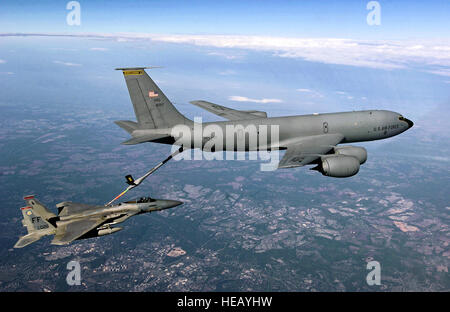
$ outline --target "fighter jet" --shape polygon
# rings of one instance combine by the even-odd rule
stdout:
[[[253,126],[278,126],[279,132],[278,140],[274,140],[269,135],[267,142],[259,141],[251,146],[246,139],[246,135],[230,134],[237,138],[230,144],[224,137],[224,142],[215,146],[213,151],[258,151],[287,150],[279,163],[277,168],[289,168],[310,165],[317,165],[312,169],[331,177],[349,177],[355,175],[367,158],[367,152],[365,148],[351,145],[337,146],[341,144],[385,139],[397,135],[407,130],[413,126],[413,122],[396,112],[384,110],[370,110],[277,117],[268,118],[266,112],[251,110],[236,110],[202,100],[190,102],[229,121],[202,123],[203,128],[212,125],[225,133],[230,126],[238,132]],[[150,142],[168,144],[180,143],[180,139],[174,135],[172,130],[179,125],[187,126],[193,134],[198,124],[187,118],[179,112],[145,71],[146,67],[116,69],[123,72],[135,113],[137,122],[124,120],[114,122],[133,137],[121,144],[130,145]],[[195,135],[188,135],[185,143],[181,143],[182,149],[196,148],[205,149],[210,138],[204,137],[200,145],[194,142]]]
[[[123,228],[112,226],[124,221],[133,216],[140,214],[163,210],[175,207],[183,203],[175,200],[156,199],[145,197],[109,206],[99,206],[68,202],[62,202],[56,205],[58,211],[57,215],[50,211],[32,195],[23,197],[28,206],[21,208],[23,216],[22,224],[28,229],[28,234],[19,238],[14,248],[22,248],[38,240],[44,236],[51,235],[55,236],[50,244],[59,245],[66,245],[76,240],[108,235],[119,231]]]

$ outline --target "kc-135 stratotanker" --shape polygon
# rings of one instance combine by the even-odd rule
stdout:
[[[205,101],[192,101],[191,103],[228,120],[222,121],[203,123],[202,127],[213,125],[224,133],[232,126],[238,130],[240,125],[245,128],[251,125],[271,127],[276,125],[279,130],[278,140],[274,141],[271,135],[267,135],[267,141],[259,141],[251,146],[245,135],[236,137],[231,144],[223,137],[223,144],[214,145],[214,151],[258,151],[287,150],[279,163],[277,168],[289,168],[310,165],[317,165],[312,169],[331,177],[349,177],[357,174],[361,166],[367,159],[367,150],[362,147],[341,144],[385,139],[400,134],[413,126],[413,122],[396,112],[385,110],[371,110],[278,117],[268,117],[266,112],[251,110],[236,110]],[[125,120],[114,122],[133,137],[121,144],[130,145],[151,142],[171,145],[176,144],[181,145],[181,149],[198,148],[205,150],[206,143],[208,138],[204,138],[199,147],[194,142],[196,123],[182,115],[174,106],[145,71],[146,67],[117,68],[123,72],[135,113],[137,122]],[[193,134],[186,137],[188,141],[183,143],[183,138],[175,137],[173,129],[184,124]],[[128,175],[128,181],[133,182],[132,178]]]
[[[316,164],[314,169],[329,177],[349,177],[358,173],[360,167],[367,159],[367,151],[361,147],[338,144],[385,139],[399,134],[414,126],[412,121],[395,112],[384,110],[371,110],[268,118],[265,112],[250,110],[243,111],[232,109],[205,101],[192,101],[191,103],[230,121],[203,123],[203,127],[212,125],[226,133],[228,126],[277,126],[280,134],[275,142],[269,134],[266,141],[259,141],[253,146],[249,145],[246,136],[235,136],[230,145],[226,140],[221,144],[214,145],[216,151],[235,151],[286,150],[277,168],[289,168]],[[205,140],[199,147],[191,140],[195,135],[189,135],[189,140],[167,158],[135,181],[130,174],[126,176],[128,188],[104,206],[94,206],[78,203],[64,202],[57,205],[58,211],[56,216],[32,196],[25,196],[28,206],[22,208],[23,222],[29,233],[21,237],[14,247],[20,248],[32,243],[47,235],[55,235],[52,244],[61,245],[67,244],[75,240],[111,234],[122,229],[112,226],[138,214],[166,209],[181,205],[180,201],[143,198],[114,205],[112,203],[131,189],[138,186],[151,174],[176,155],[189,148],[198,147],[205,149]],[[194,133],[197,125],[178,111],[145,71],[145,67],[137,68],[118,68],[123,72],[134,109],[137,121],[115,121],[133,137],[122,144],[131,145],[149,142],[176,145],[181,139],[173,135],[173,128],[183,124]],[[239,143],[239,138],[245,141]]]

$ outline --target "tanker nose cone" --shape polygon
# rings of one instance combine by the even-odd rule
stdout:
[[[399,116],[399,120],[406,122],[408,124],[408,128],[409,130],[412,126],[413,128],[414,123],[410,120],[402,116]]]
[[[405,119],[405,120],[408,124],[408,129],[412,127],[413,127],[414,123],[410,120],[406,118]]]

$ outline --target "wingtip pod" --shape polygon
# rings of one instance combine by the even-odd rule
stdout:
[[[27,195],[22,198],[25,200],[33,199],[35,195]]]

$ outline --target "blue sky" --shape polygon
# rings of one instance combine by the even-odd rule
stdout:
[[[202,99],[233,107],[264,110],[272,116],[291,114],[369,109],[386,109],[399,111],[414,119],[433,111],[446,120],[449,111],[450,99],[450,1],[381,1],[381,26],[369,26],[366,21],[368,1],[90,1],[81,1],[81,26],[68,26],[66,22],[66,1],[19,1],[0,2],[0,34],[17,33],[31,33],[45,35],[32,37],[0,36],[0,82],[4,87],[0,94],[4,102],[26,97],[30,103],[38,99],[48,103],[63,103],[68,92],[88,108],[99,104],[93,98],[128,109],[127,93],[120,75],[111,70],[116,67],[162,65],[164,69],[152,73],[163,89],[175,103],[193,114],[202,114],[200,110],[187,103],[191,100]],[[53,34],[75,34],[77,38],[47,36]],[[26,83],[30,90],[25,95],[20,88]],[[121,102],[117,101],[117,89],[121,88]]]
[[[0,65],[0,82],[4,88],[0,91],[1,103],[16,102],[57,106],[74,102],[86,109],[101,108],[119,109],[128,113],[133,118],[127,90],[121,74],[113,69],[117,67],[147,65],[161,65],[165,67],[149,71],[170,99],[191,118],[200,114],[209,120],[218,118],[187,103],[192,100],[207,100],[238,109],[256,109],[266,111],[272,116],[367,109],[386,109],[398,111],[416,120],[420,116],[450,102],[449,77],[409,68],[388,69],[308,61],[298,57],[281,57],[272,51],[230,48],[226,50],[212,46],[200,46],[182,43],[174,44],[162,41],[121,41],[90,38],[42,37],[0,37],[0,43],[3,48],[0,57],[6,61]],[[23,86],[27,86],[27,92],[23,93]]]
[[[9,0],[0,2],[0,32],[134,32],[176,34],[213,34],[256,35],[366,39],[391,39],[448,38],[450,27],[450,4],[449,0],[419,1],[401,1],[397,0],[379,1],[381,8],[381,26],[370,26],[365,22],[368,11],[365,7],[369,1],[356,0],[348,1],[315,1],[311,0],[283,1],[174,1],[170,0],[146,1],[80,1],[82,22],[80,26],[67,26],[66,21],[66,5],[69,1],[44,1]]]

